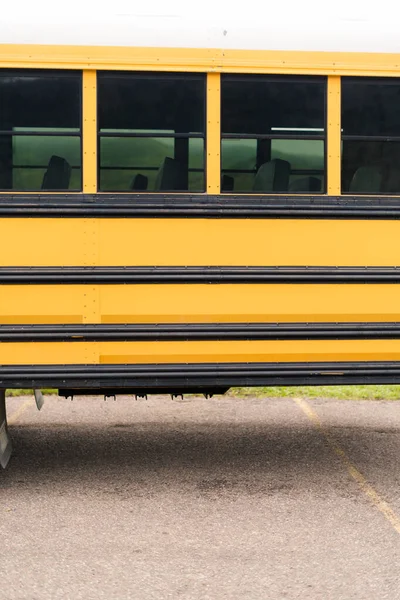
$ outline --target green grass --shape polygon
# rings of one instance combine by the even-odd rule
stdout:
[[[400,400],[400,385],[356,385],[352,386],[305,386],[283,387],[234,388],[229,391],[230,395],[241,397],[253,396],[260,397],[281,397],[332,398],[347,400]]]
[[[11,397],[16,397],[21,396],[32,395],[34,390],[30,389],[8,389],[6,392],[6,396]],[[57,394],[57,390],[53,389],[41,389],[42,393],[48,395],[53,394]]]
[[[334,398],[344,400],[400,400],[400,385],[356,385],[354,386],[311,386],[277,387],[239,388],[233,388],[229,391],[229,395],[237,397],[279,397]],[[7,396],[15,396],[32,395],[32,389],[13,389],[7,391]],[[45,389],[41,391],[46,395],[58,393],[53,389]]]

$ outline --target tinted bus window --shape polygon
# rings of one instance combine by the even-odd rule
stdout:
[[[62,190],[80,191],[81,186],[81,73],[62,73],[30,71],[0,71],[0,189],[21,191]]]
[[[262,193],[286,192],[293,193],[322,193],[325,189],[325,98],[326,78],[249,75],[245,76],[223,75],[221,84],[222,90],[221,102],[222,120],[222,176],[221,187],[223,192]]]
[[[203,192],[205,188],[204,168],[205,138],[205,76],[188,74],[140,73],[98,73],[99,166],[99,186],[101,191],[146,191],[150,192],[179,191]]]
[[[400,110],[400,79],[342,78],[342,191],[346,193],[363,194],[400,193]]]

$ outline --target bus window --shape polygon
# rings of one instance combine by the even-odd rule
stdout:
[[[240,193],[246,192],[252,189],[257,161],[257,140],[253,139],[227,139],[222,141],[222,181],[225,175],[233,178],[233,190]],[[223,185],[221,191],[226,191]]]
[[[82,189],[81,178],[81,74],[68,72],[0,71],[0,189],[20,191],[61,190],[78,191]]]
[[[400,193],[400,79],[355,78],[345,77],[342,81],[342,191],[346,193],[367,194]]]
[[[222,75],[221,88],[221,110],[222,114],[221,133],[221,175],[233,178],[234,191],[239,193],[310,192],[324,193],[325,187],[325,100],[326,79],[322,77],[300,77],[248,75]]]
[[[104,191],[120,191],[125,192],[137,189],[137,181],[144,182],[147,192],[178,191],[204,192],[205,187],[204,167],[205,139],[205,76],[193,74],[137,73],[105,73],[98,73],[99,166],[99,190]]]

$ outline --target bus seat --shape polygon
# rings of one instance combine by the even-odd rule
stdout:
[[[63,158],[56,155],[52,155],[49,161],[48,166],[43,178],[41,189],[44,190],[64,190],[68,189],[71,175],[71,168],[68,162]]]
[[[321,185],[322,183],[320,179],[316,177],[308,176],[310,177],[305,177],[294,180],[289,186],[289,191],[315,192],[321,191]]]
[[[183,165],[176,160],[169,157],[166,157],[163,161],[158,171],[155,184],[155,191],[178,191],[187,189],[185,182],[185,176],[186,174]]]
[[[355,172],[350,183],[349,192],[376,193],[381,191],[383,177],[382,170],[378,165],[371,165],[369,166],[363,166],[358,168]]]
[[[147,190],[148,184],[148,177],[143,175],[139,173],[132,179],[130,187],[131,190],[143,191]]]
[[[274,159],[261,165],[258,170],[255,177],[253,187],[253,191],[263,192],[282,191],[287,191],[288,189],[290,173],[291,170],[290,163],[281,159]]]
[[[234,190],[234,178],[230,176],[224,174],[222,177],[221,182],[221,191],[225,192]]]

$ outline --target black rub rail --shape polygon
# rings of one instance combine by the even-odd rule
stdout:
[[[194,267],[171,267],[0,267],[0,284],[95,284],[130,283],[134,284],[159,283],[163,284],[172,283],[294,283],[400,283],[400,267],[208,267],[202,266]]]
[[[400,322],[382,322],[364,323],[353,322],[351,323],[197,323],[177,324],[173,323],[151,324],[102,324],[52,325],[0,325],[0,342],[42,342],[131,341],[155,341],[248,340],[335,340],[400,339]]]
[[[114,194],[106,193],[90,195],[78,193],[42,194],[16,194],[0,193],[0,217],[66,217],[153,218],[280,218],[319,219],[400,219],[400,197],[380,196],[332,196],[238,195],[176,194],[172,193],[162,194]]]
[[[146,266],[140,267],[129,266],[125,267],[0,267],[0,284],[185,284],[196,283],[200,284],[217,283],[243,284],[272,283],[375,283],[400,283],[400,267],[330,267],[305,267],[301,266],[285,267],[251,267],[199,266],[187,267],[183,266],[151,267]]]
[[[366,384],[400,383],[400,362],[367,362],[356,362],[270,363],[217,363],[195,364],[97,365],[17,365],[0,367],[0,388],[31,388],[50,387],[66,389],[96,389],[100,390],[129,388],[131,390],[184,390],[192,388],[225,389],[234,386],[291,385]]]

